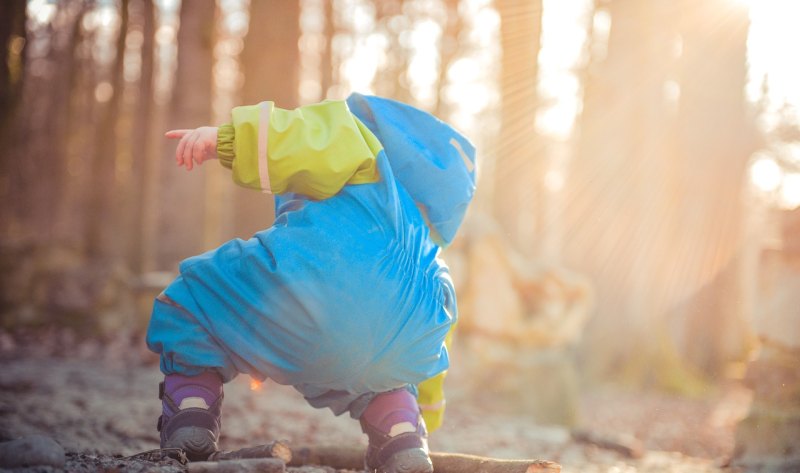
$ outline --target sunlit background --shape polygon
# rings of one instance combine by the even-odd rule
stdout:
[[[178,261],[236,236],[245,238],[270,224],[272,203],[265,196],[235,188],[223,168],[205,165],[202,179],[172,169],[171,147],[160,138],[163,129],[225,123],[233,106],[272,99],[285,109],[326,99],[343,99],[352,91],[387,96],[426,109],[463,131],[478,146],[480,179],[477,199],[456,242],[444,252],[455,278],[460,304],[460,327],[455,339],[452,383],[480,400],[529,415],[534,422],[580,425],[579,397],[606,383],[689,396],[708,396],[733,383],[743,389],[754,359],[768,373],[774,357],[800,363],[800,60],[800,2],[793,0],[303,0],[298,2],[243,0],[28,0],[3,4],[2,156],[0,229],[3,257],[3,329],[11,334],[57,323],[102,339],[124,331],[135,343],[147,322],[149,302],[176,270]],[[761,394],[748,390],[755,406],[800,387],[795,380]],[[524,388],[544,377],[548,386],[532,394]]]

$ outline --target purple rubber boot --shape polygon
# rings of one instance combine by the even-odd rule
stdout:
[[[166,375],[164,382],[159,384],[159,397],[162,401],[162,414],[159,418],[157,427],[160,433],[161,448],[182,448],[190,461],[208,460],[209,455],[218,450],[218,440],[221,426],[220,417],[223,396],[222,381],[218,374],[212,371],[207,371],[200,375],[191,377],[175,374]]]
[[[381,473],[433,473],[433,467],[428,454],[427,433],[416,399],[408,390],[402,389],[379,394],[370,402],[360,419],[362,431],[368,435],[369,443],[365,460],[366,469],[370,472]]]

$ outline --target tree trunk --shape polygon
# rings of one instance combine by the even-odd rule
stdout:
[[[412,97],[409,91],[407,77],[410,52],[409,48],[401,43],[400,38],[401,33],[411,28],[414,19],[403,14],[404,0],[387,0],[376,3],[376,27],[386,35],[388,42],[386,61],[376,74],[375,81],[376,92],[380,95],[404,102],[411,103]]]
[[[334,0],[323,0],[324,30],[323,29],[324,44],[324,48],[321,55],[320,62],[320,100],[326,99],[329,91],[336,81],[334,67],[333,41],[336,34],[336,25],[335,12],[333,6]]]
[[[627,339],[639,341],[650,347],[657,346],[648,336],[657,332],[655,321],[666,309],[665,292],[671,288],[663,279],[670,276],[667,271],[674,216],[676,212],[674,186],[679,177],[669,165],[672,158],[669,147],[673,121],[663,92],[674,63],[672,51],[676,36],[674,20],[676,9],[666,0],[639,2],[632,0],[613,0],[605,3],[611,22],[606,56],[590,63],[584,90],[584,105],[580,123],[580,136],[569,189],[568,235],[564,244],[570,264],[592,276],[598,286],[598,312],[588,328],[586,351],[603,355],[592,356],[590,370],[599,373],[614,366],[618,360],[642,349],[637,343],[610,345],[606,342],[624,333]]]
[[[36,57],[18,57],[21,62],[38,66],[34,68],[27,67],[16,92],[20,112],[5,130],[7,141],[3,154],[9,157],[3,172],[7,176],[1,187],[8,196],[8,220],[4,219],[6,234],[15,240],[21,240],[45,245],[53,240],[56,219],[53,216],[53,209],[57,207],[66,169],[65,162],[65,128],[70,122],[69,107],[75,70],[75,47],[79,38],[80,20],[87,7],[82,1],[72,1],[58,4],[54,21],[60,28],[41,28],[29,33],[31,41],[37,41],[46,48],[38,48]],[[39,74],[27,73],[36,69]],[[19,40],[15,40],[15,47],[19,47]]]
[[[26,0],[12,0],[0,4],[0,130],[4,129],[8,118],[11,114],[18,100],[24,72],[24,50],[26,34],[25,24],[26,20]]]
[[[60,245],[85,250],[89,221],[92,217],[89,212],[92,193],[96,190],[93,181],[92,165],[99,145],[96,138],[97,132],[105,104],[98,103],[95,94],[100,76],[106,79],[108,64],[104,68],[90,55],[81,53],[91,49],[94,38],[80,27],[84,15],[90,10],[87,5],[75,21],[73,44],[69,54],[61,54],[62,58],[73,56],[68,70],[59,76],[68,78],[62,82],[70,85],[67,90],[68,104],[59,131],[52,147],[59,154],[61,181],[57,202],[50,211],[50,217],[55,222],[54,238]]]
[[[725,338],[732,333],[741,334],[745,318],[740,300],[743,289],[733,264],[742,247],[743,211],[742,200],[748,159],[756,147],[755,130],[752,114],[747,108],[744,91],[747,77],[746,57],[749,22],[747,8],[721,0],[704,0],[700,2],[684,2],[681,29],[683,54],[681,60],[678,141],[681,158],[677,164],[684,178],[679,191],[695,210],[682,216],[683,244],[695,245],[696,279],[705,284],[715,279],[705,295],[686,307],[687,329],[691,358],[709,372],[717,372],[727,362],[744,358],[744,340]]]
[[[120,8],[120,24],[116,42],[116,54],[112,68],[110,79],[112,94],[106,105],[102,109],[96,135],[97,148],[90,167],[92,176],[87,227],[87,257],[103,261],[120,258],[122,254],[117,241],[117,226],[120,222],[120,214],[116,211],[120,197],[117,191],[116,159],[118,150],[117,143],[117,126],[121,110],[124,83],[123,72],[125,44],[128,22],[128,8],[129,0],[122,0]]]
[[[459,47],[459,38],[464,28],[464,22],[459,10],[460,0],[444,0],[446,11],[446,22],[443,33],[440,46],[440,64],[437,83],[436,103],[434,107],[434,115],[444,120],[448,120],[450,113],[450,108],[444,100],[445,90],[448,84],[447,76],[451,65],[458,57],[460,52]]]
[[[15,143],[15,119],[18,115],[20,99],[22,92],[23,79],[25,76],[26,32],[26,0],[15,0],[0,4],[0,64],[0,147],[3,151],[0,158],[0,198],[4,203],[12,202],[11,189],[12,170],[16,160]],[[0,228],[0,239],[9,235],[9,225],[13,217],[13,206],[7,204],[0,207],[0,222],[4,222]]]
[[[277,107],[292,109],[298,106],[298,90],[300,62],[298,44],[300,33],[299,19],[300,11],[299,2],[288,2],[280,0],[264,0],[251,3],[250,24],[242,57],[242,62],[245,79],[241,100],[245,104],[253,104],[267,100],[274,101]],[[247,238],[271,225],[274,219],[274,199],[269,195],[238,187],[233,188],[233,203],[232,207],[235,236]]]
[[[512,240],[525,253],[530,254],[535,252],[540,215],[544,204],[542,200],[542,185],[544,157],[535,126],[535,120],[538,107],[537,85],[538,67],[538,57],[541,36],[542,0],[497,0],[496,5],[500,15],[502,55],[500,84],[501,88],[501,127],[499,139],[495,147],[493,184],[494,208],[499,221]]]
[[[570,231],[566,243],[572,263],[592,276],[598,284],[598,312],[588,328],[584,351],[593,354],[590,369],[596,374],[633,369],[630,375],[661,383],[686,375],[675,359],[666,330],[666,315],[719,275],[730,259],[738,240],[740,195],[745,162],[750,152],[744,97],[747,17],[740,8],[720,0],[693,2],[614,0],[605,4],[612,21],[606,57],[591,67],[586,84],[579,147],[571,183]],[[713,332],[720,333],[720,319],[701,309],[697,314],[711,326],[693,345],[704,349],[715,344]],[[738,290],[723,282],[728,301],[735,301]],[[637,343],[609,345],[607,340],[621,337]],[[664,93],[674,88],[680,95]],[[621,359],[631,366],[619,366]],[[730,282],[738,278],[721,278]]]
[[[135,113],[131,144],[134,163],[132,180],[135,184],[136,200],[138,204],[132,209],[133,215],[131,232],[134,236],[128,249],[128,260],[130,268],[137,273],[150,270],[155,266],[153,251],[156,237],[155,230],[151,216],[158,213],[157,200],[157,176],[153,175],[158,166],[158,157],[151,147],[153,131],[153,115],[156,109],[154,101],[154,88],[155,8],[153,0],[137,0],[136,9],[143,39],[141,47],[141,66],[137,97],[137,108]]]
[[[212,77],[214,36],[216,4],[215,0],[194,0],[182,4],[180,15],[180,26],[178,34],[178,57],[168,128],[193,128],[210,124],[212,117]],[[204,224],[206,181],[205,169],[199,168],[188,174],[176,165],[173,157],[176,149],[176,142],[165,140],[161,161],[159,195],[161,206],[158,225],[160,246],[157,252],[157,258],[160,269],[174,269],[180,260],[198,253],[204,249]]]

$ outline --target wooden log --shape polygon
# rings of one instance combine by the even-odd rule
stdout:
[[[601,448],[615,451],[629,458],[637,459],[643,457],[645,453],[645,448],[642,442],[631,436],[602,434],[591,432],[587,430],[576,429],[571,432],[572,437],[576,442],[593,445]]]
[[[336,469],[354,469],[359,470],[363,468],[364,464],[364,456],[365,452],[363,448],[355,447],[345,447],[329,445],[313,445],[315,446],[292,447],[292,459],[287,465],[292,466],[319,465],[324,465],[332,467]]]
[[[471,455],[433,452],[430,456],[436,473],[558,473],[562,470],[560,464],[551,461],[527,459],[515,460],[507,460],[490,458]]]
[[[281,460],[285,463],[289,463],[292,458],[292,451],[288,444],[280,441],[273,441],[269,443],[253,447],[245,448],[229,452],[219,451],[212,454],[207,460],[212,461],[229,460],[242,459],[269,458],[276,458]]]
[[[430,455],[433,464],[435,473],[557,473],[561,472],[561,466],[554,462],[539,460],[505,460],[469,455],[449,453],[433,452]],[[339,469],[362,470],[365,451],[361,448],[320,445],[316,446],[297,447],[292,449],[292,461],[288,464],[292,466],[315,465],[324,465]]]
[[[241,459],[221,461],[190,462],[187,466],[188,473],[285,473],[285,464],[282,460],[274,458],[258,458],[254,459]]]

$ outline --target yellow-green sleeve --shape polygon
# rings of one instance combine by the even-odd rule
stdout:
[[[376,158],[382,147],[376,137],[351,113],[345,101],[328,101],[291,110],[280,109],[271,102],[263,102],[257,105],[233,108],[232,125],[219,127],[217,149],[221,164],[232,169],[233,178],[236,183],[245,187],[277,194],[288,192],[300,193],[316,199],[324,199],[337,193],[345,185],[378,181]]]

